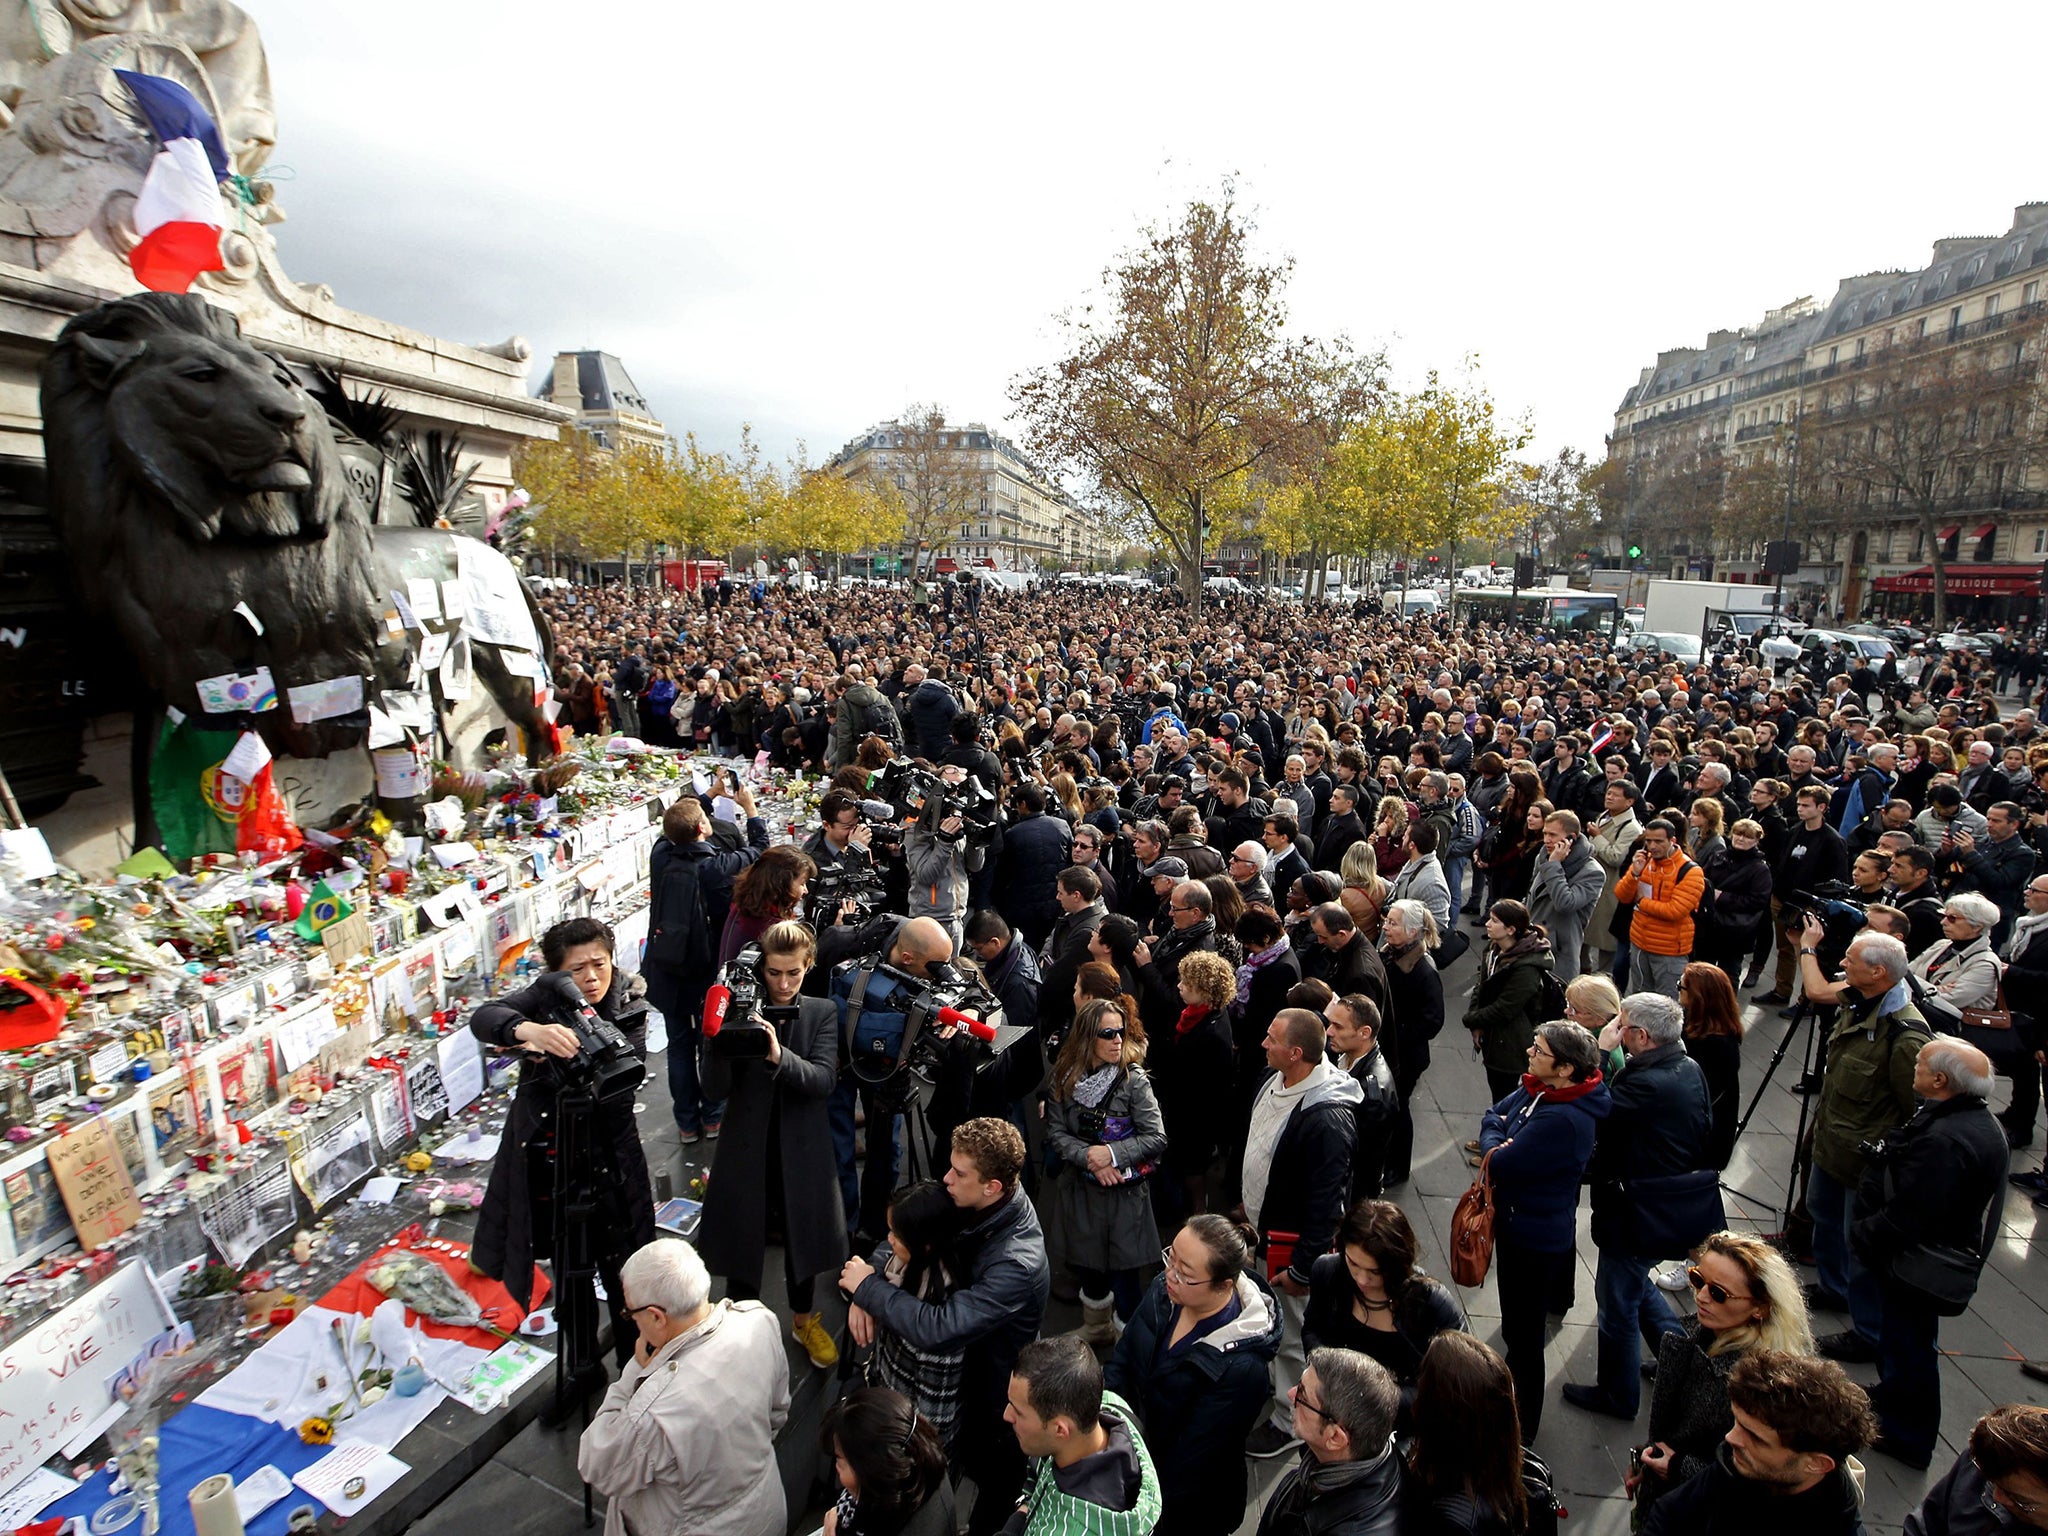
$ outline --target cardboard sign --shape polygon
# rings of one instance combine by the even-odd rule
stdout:
[[[108,1408],[108,1382],[153,1339],[177,1324],[140,1263],[130,1263],[101,1285],[86,1293],[0,1351],[0,1421],[8,1432],[0,1438],[0,1494],[13,1489]]]
[[[49,1164],[81,1245],[89,1251],[99,1249],[137,1224],[143,1214],[137,1192],[117,1145],[104,1120],[97,1117],[58,1137],[48,1148]]]
[[[326,955],[337,968],[358,955],[370,953],[372,948],[372,936],[368,917],[359,911],[323,929],[320,935]]]

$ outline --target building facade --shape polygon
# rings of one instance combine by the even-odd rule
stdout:
[[[1712,333],[1703,346],[1664,351],[1623,398],[1608,445],[1622,517],[1609,534],[1610,554],[1636,547],[1651,570],[1754,580],[1766,541],[1789,536],[1802,544],[1804,560],[1787,589],[1802,608],[1839,619],[1871,612],[1923,612],[1932,586],[1931,547],[1942,551],[1950,613],[1994,623],[2034,618],[2048,549],[2048,411],[2044,413],[2039,364],[2048,317],[2048,204],[2026,204],[2002,236],[1940,239],[1924,267],[1846,277],[1828,302],[1800,299],[1739,330]]]
[[[894,491],[910,510],[909,542],[921,545],[920,558],[944,571],[970,566],[1034,575],[1098,567],[1115,554],[1115,538],[1102,521],[1076,504],[1011,441],[978,422],[953,426],[935,418],[920,422],[880,421],[840,449],[829,466],[848,476],[865,476]],[[879,564],[895,558],[902,551],[877,549],[866,553]]]
[[[664,450],[672,443],[670,435],[616,356],[600,351],[558,352],[540,397],[574,414],[573,425],[599,447],[615,451],[636,445]]]

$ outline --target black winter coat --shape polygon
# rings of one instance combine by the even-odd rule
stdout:
[[[1350,1478],[1339,1487],[1314,1495],[1307,1486],[1310,1463],[1306,1458],[1287,1474],[1268,1501],[1259,1524],[1257,1536],[1398,1536],[1403,1530],[1403,1466],[1398,1450],[1390,1446],[1371,1462],[1352,1465]]]
[[[1089,941],[1109,912],[1099,897],[1078,913],[1061,912],[1047,940],[1040,958],[1039,1021],[1048,1038],[1063,1031],[1074,1015],[1073,993],[1078,972],[1089,960]]]
[[[1183,1006],[1178,990],[1178,972],[1181,959],[1195,951],[1213,951],[1218,948],[1213,918],[1205,917],[1184,929],[1171,929],[1151,946],[1151,962],[1138,968],[1141,1013],[1148,1038],[1157,1038],[1171,1031]]]
[[[650,905],[649,935],[642,965],[649,999],[677,1036],[697,1025],[705,992],[717,969],[717,950],[737,877],[769,847],[764,823],[756,816],[746,823],[747,846],[734,849],[722,848],[712,836],[684,846],[659,838],[650,853]]]
[[[1070,862],[1071,831],[1061,819],[1044,813],[1019,819],[1006,828],[996,906],[1011,927],[1024,935],[1034,948],[1042,944],[1061,914],[1054,896],[1058,873]]]
[[[1236,1081],[1238,1102],[1237,1117],[1241,1120],[1267,1069],[1262,1044],[1273,1017],[1285,1006],[1286,995],[1302,978],[1302,967],[1290,946],[1289,951],[1263,966],[1252,975],[1245,1006],[1230,1008],[1232,1033],[1238,1067]]]
[[[1237,1280],[1238,1318],[1168,1354],[1166,1347],[1178,1314],[1159,1275],[1154,1278],[1126,1326],[1105,1371],[1104,1385],[1122,1397],[1138,1416],[1158,1475],[1163,1504],[1159,1528],[1173,1536],[1227,1536],[1241,1523],[1248,1497],[1247,1459],[1242,1449],[1270,1397],[1269,1369],[1281,1341],[1282,1313],[1266,1282],[1247,1272]]]
[[[1849,1230],[1852,1245],[1871,1271],[1885,1277],[1894,1255],[1922,1242],[1945,1244],[1982,1253],[1985,1220],[1992,1201],[2003,1199],[2009,1155],[2004,1132],[1982,1098],[1959,1095],[1943,1100],[1922,1100],[1910,1121],[1885,1138],[1886,1157],[1867,1162],[1856,1200],[1858,1217]]]
[[[1386,1152],[1400,1115],[1402,1101],[1386,1051],[1376,1047],[1348,1070],[1353,1080],[1360,1085],[1364,1098],[1354,1107],[1355,1135],[1351,1200],[1378,1199],[1383,1190]]]
[[[935,678],[927,678],[910,693],[902,711],[911,727],[910,736],[914,754],[936,764],[950,744],[950,727],[960,708],[951,689]]]
[[[836,1270],[846,1259],[847,1236],[826,1104],[837,1081],[839,1054],[838,1013],[831,999],[799,997],[798,1018],[782,1037],[780,1063],[771,1068],[764,1059],[731,1059],[707,1050],[701,1067],[705,1094],[728,1100],[721,1136],[715,1150],[696,1245],[710,1273],[759,1285],[763,1274],[767,1215],[771,1202],[780,1207],[784,1245],[796,1274],[801,1278]],[[780,1164],[780,1199],[771,1201],[768,1184],[771,1162]],[[768,1136],[773,1123],[778,1143],[772,1161]]]
[[[1668,1334],[1660,1341],[1647,1440],[1669,1444],[1673,1453],[1668,1477],[1645,1471],[1635,1496],[1638,1521],[1665,1494],[1710,1467],[1733,1421],[1727,1390],[1728,1375],[1743,1353],[1732,1349],[1714,1357],[1706,1352],[1714,1337],[1700,1328],[1696,1320],[1684,1332]]]
[[[1148,1033],[1148,1070],[1152,1073],[1167,1132],[1169,1164],[1184,1178],[1204,1174],[1227,1139],[1234,1148],[1243,1135],[1243,1104],[1234,1086],[1235,1047],[1227,1011],[1210,1011],[1184,1034],[1177,1031],[1177,1019],[1161,1033]]]
[[[1411,963],[1403,964],[1408,957],[1381,952],[1389,1005],[1383,1012],[1382,1037],[1399,1079],[1413,1084],[1430,1065],[1430,1042],[1440,1033],[1445,1021],[1443,983],[1432,956],[1424,952],[1414,953]]]
[[[477,1221],[471,1260],[480,1272],[503,1283],[522,1308],[529,1307],[535,1260],[554,1256],[553,1163],[557,1092],[550,1071],[527,1067],[513,1102]],[[622,1260],[656,1238],[651,1181],[631,1100],[599,1105],[593,1133],[599,1169],[596,1251]],[[554,1019],[554,998],[531,985],[477,1007],[469,1027],[480,1042],[509,1050],[519,1049],[511,1031],[521,1022]],[[647,1002],[639,979],[615,971],[612,985],[595,1010],[621,1030],[644,1063]]]
[[[1310,1293],[1305,1308],[1302,1335],[1305,1352],[1327,1345],[1347,1348],[1346,1337],[1365,1326],[1351,1312],[1357,1292],[1342,1253],[1330,1253],[1317,1260],[1311,1271]],[[1454,1296],[1445,1287],[1419,1277],[1410,1282],[1393,1310],[1394,1329],[1419,1364],[1431,1341],[1441,1332],[1465,1330],[1465,1321]],[[1412,1396],[1415,1373],[1394,1372],[1403,1390],[1404,1406]]]
[[[1744,852],[1725,842],[1701,864],[1711,895],[1712,911],[1703,919],[1696,914],[1695,949],[1718,955],[1749,945],[1768,915],[1773,887],[1772,874],[1759,848]]]
[[[1336,1230],[1351,1203],[1350,1178],[1357,1134],[1352,1101],[1356,1090],[1348,1088],[1341,1094],[1298,1104],[1284,1124],[1274,1147],[1259,1223],[1262,1241],[1274,1233],[1296,1233],[1289,1271],[1297,1281],[1306,1285],[1315,1259],[1334,1249]]]
[[[1586,1178],[1593,1186],[1593,1236],[1597,1245],[1629,1251],[1631,1200],[1625,1181],[1687,1173],[1710,1167],[1711,1106],[1704,1075],[1679,1041],[1631,1056],[1607,1083],[1611,1109],[1600,1128]]]
[[[1709,1468],[1658,1500],[1643,1523],[1641,1536],[1863,1536],[1857,1488],[1845,1470],[1839,1467],[1807,1491],[1786,1496],[1775,1487],[1752,1481],[1735,1472],[1725,1442]]]

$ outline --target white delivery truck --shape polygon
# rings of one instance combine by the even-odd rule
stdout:
[[[1746,639],[1750,631],[1766,622],[1772,614],[1775,590],[1772,585],[1702,581],[1653,579],[1648,583],[1642,629],[1651,632],[1699,636],[1709,650],[1720,640],[1732,637]]]

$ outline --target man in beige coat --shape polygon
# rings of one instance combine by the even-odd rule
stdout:
[[[625,1308],[640,1334],[632,1361],[609,1391],[579,1445],[578,1470],[608,1501],[605,1536],[783,1536],[788,1520],[773,1439],[787,1418],[790,1401],[787,1357],[774,1313],[757,1301],[708,1303],[710,1276],[692,1246],[679,1240],[657,1240],[636,1252],[621,1269]]]

